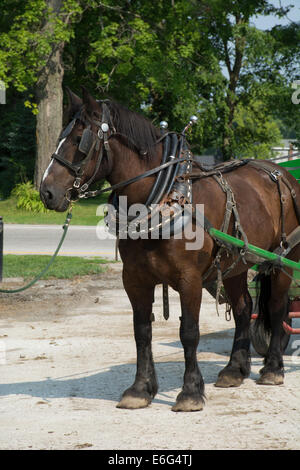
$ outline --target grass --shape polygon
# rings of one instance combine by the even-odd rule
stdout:
[[[49,211],[46,213],[35,213],[16,208],[16,201],[12,196],[4,201],[0,201],[0,216],[2,216],[4,223],[31,224],[56,224],[61,225],[64,223],[66,216],[66,212],[60,213],[53,211]],[[102,196],[79,201],[74,204],[73,210],[72,225],[96,225],[104,218],[95,214],[99,205],[107,203],[107,195],[102,195]]]
[[[49,279],[53,278],[60,279],[70,279],[76,276],[82,276],[103,273],[105,270],[105,264],[109,262],[109,261],[99,258],[95,258],[89,259],[77,257],[58,256],[48,271],[41,279]],[[51,256],[41,255],[4,255],[3,260],[3,278],[21,277],[27,280],[33,279],[35,277],[41,272],[50,260]]]

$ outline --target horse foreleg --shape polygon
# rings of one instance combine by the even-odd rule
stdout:
[[[224,287],[231,304],[236,327],[230,360],[227,366],[219,373],[217,381],[215,385],[218,387],[236,387],[240,386],[245,378],[249,376],[250,372],[250,347],[249,330],[252,308],[252,300],[247,287],[247,271],[230,279],[224,280]]]
[[[180,338],[184,349],[185,363],[184,385],[176,400],[176,404],[172,408],[173,411],[198,411],[202,410],[204,403],[204,382],[197,363],[197,348],[200,336],[199,331],[199,315],[202,293],[202,288],[198,278],[195,283],[188,279],[182,282],[179,290],[180,296],[182,314],[180,328]]]
[[[154,288],[149,288],[138,285],[134,285],[132,279],[128,276],[123,276],[123,280],[125,289],[132,305],[133,311],[134,335],[136,344],[137,358],[137,366],[135,380],[132,386],[123,393],[121,400],[116,407],[131,409],[143,408],[149,405],[156,394],[158,388],[152,355],[152,349],[151,345],[152,337],[152,305],[154,297]]]

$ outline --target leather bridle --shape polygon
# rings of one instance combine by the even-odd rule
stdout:
[[[80,161],[75,163],[69,161],[62,156],[58,152],[61,145],[59,145],[56,151],[51,158],[57,161],[71,171],[75,177],[72,187],[66,191],[66,197],[70,202],[73,201],[72,195],[76,194],[76,199],[80,198],[80,195],[84,193],[94,181],[100,167],[104,154],[105,149],[108,155],[110,151],[108,142],[109,132],[111,133],[115,132],[115,128],[111,125],[110,114],[107,106],[103,101],[102,106],[102,121],[93,120],[92,123],[96,124],[97,128],[97,132],[94,132],[91,127],[91,123],[88,123],[87,127],[83,130],[82,136],[77,150],[86,156]],[[83,119],[81,114],[79,111],[61,134],[60,139],[61,144],[71,133],[78,119],[85,123],[87,119]],[[97,161],[92,176],[83,184],[81,184],[87,167],[96,152],[98,153]]]

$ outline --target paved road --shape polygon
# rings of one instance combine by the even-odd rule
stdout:
[[[35,254],[52,255],[58,244],[63,232],[61,226],[53,225],[48,225],[4,224],[4,254]],[[86,226],[79,226],[71,225],[60,251],[58,255],[79,256],[102,256],[113,260],[115,256],[115,237],[111,236],[104,232],[104,227]]]

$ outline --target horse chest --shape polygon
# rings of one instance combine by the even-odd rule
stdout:
[[[170,247],[168,248],[168,241],[152,240],[138,240],[134,241],[130,240],[120,240],[119,248],[122,259],[127,271],[132,272],[132,276],[143,274],[143,278],[151,278],[156,283],[169,281],[170,285],[174,284],[174,280],[178,277],[179,270],[176,262],[175,252]]]

